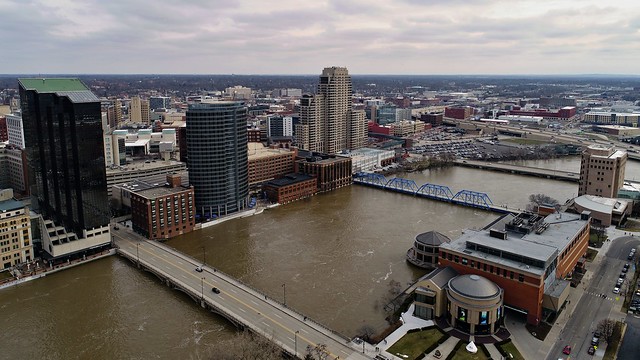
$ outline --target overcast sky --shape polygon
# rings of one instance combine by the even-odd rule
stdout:
[[[345,66],[354,74],[640,74],[640,0],[634,0],[335,0],[14,0],[0,0],[0,36],[2,47],[0,58],[0,73],[16,74],[91,73],[228,74],[318,74],[326,66]]]

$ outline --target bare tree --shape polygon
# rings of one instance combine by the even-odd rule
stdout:
[[[306,351],[304,358],[304,360],[324,360],[328,359],[329,353],[327,350],[327,345],[325,344],[317,344],[314,348],[310,345],[307,346]]]
[[[536,211],[540,205],[550,205],[552,206],[558,204],[558,201],[545,194],[533,194],[529,195],[529,202],[530,202],[527,206],[527,210],[530,211]]]
[[[601,333],[602,335],[606,340],[608,342],[610,341],[616,325],[616,321],[608,318],[601,320],[598,324],[597,328]]]
[[[376,331],[374,327],[370,325],[366,324],[358,328],[357,332],[362,339],[368,342],[370,342],[372,336],[376,335]]]
[[[383,296],[383,301],[385,305],[385,310],[393,310],[394,312],[398,309],[396,308],[401,305],[404,299],[399,298],[403,291],[401,283],[397,280],[391,279],[387,286],[387,293]]]
[[[211,347],[204,358],[220,360],[283,360],[283,354],[281,349],[268,339],[259,335],[250,333],[249,331],[240,331],[231,339],[220,342]]]

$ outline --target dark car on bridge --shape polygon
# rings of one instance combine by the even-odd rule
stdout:
[[[213,287],[212,290],[213,293],[218,294],[220,293],[220,291],[217,287]]]

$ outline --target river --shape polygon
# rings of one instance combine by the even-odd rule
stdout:
[[[288,305],[345,335],[353,337],[364,324],[380,329],[385,327],[385,314],[382,310],[389,280],[396,280],[406,285],[425,273],[405,262],[405,254],[417,234],[434,229],[454,239],[466,228],[480,227],[498,216],[484,211],[355,185],[265,211],[259,215],[233,220],[170,240],[167,245],[200,258],[277,299],[285,298]],[[152,275],[141,272],[125,260],[115,256],[0,291],[0,358],[22,359],[31,358],[67,359],[82,358],[102,359],[201,358],[213,344],[233,336],[234,328],[222,319],[198,307],[190,298],[163,285]],[[460,167],[452,167],[415,173],[396,175],[414,180],[420,185],[426,182],[449,186],[454,193],[464,189],[488,193],[494,204],[504,204],[525,209],[529,194],[544,193],[562,202],[577,194],[578,184]],[[575,171],[579,158],[549,160],[527,165]],[[630,162],[637,173],[640,166]]]

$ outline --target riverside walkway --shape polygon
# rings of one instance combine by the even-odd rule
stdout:
[[[117,231],[112,227],[113,242],[117,247],[120,255],[130,260],[140,268],[155,275],[168,286],[183,292],[195,300],[200,306],[224,317],[237,326],[258,334],[273,342],[294,358],[303,358],[306,353],[307,345],[313,348],[319,345],[326,345],[327,359],[349,359],[353,360],[370,359],[375,356],[371,349],[362,346],[314,321],[226,274],[208,265],[202,265],[202,272],[196,272],[196,268],[203,264],[199,261],[158,242],[144,239],[127,228],[120,227]],[[217,288],[218,292],[214,292],[212,288]]]

